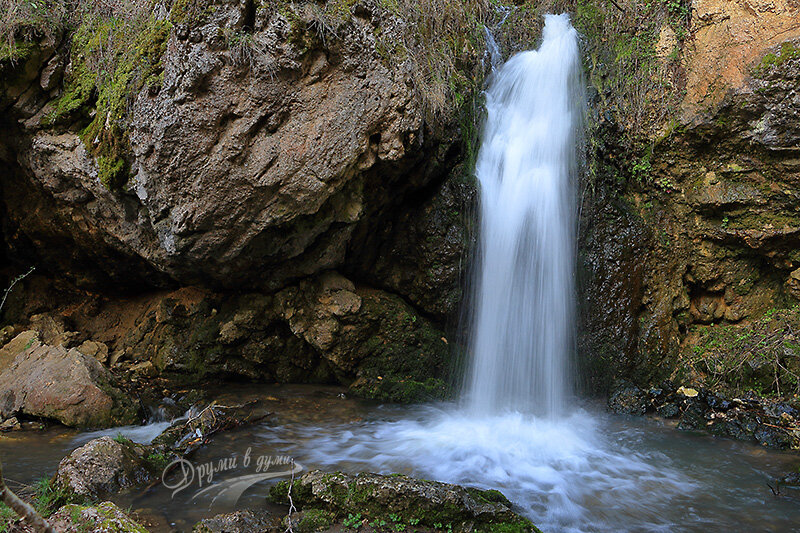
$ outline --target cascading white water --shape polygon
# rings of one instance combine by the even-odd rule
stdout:
[[[669,531],[677,527],[658,510],[696,491],[698,484],[670,467],[662,454],[639,453],[619,443],[627,440],[600,426],[602,419],[579,408],[567,409],[573,314],[573,270],[577,211],[573,192],[583,104],[578,38],[566,15],[547,15],[540,49],[519,54],[500,66],[496,49],[492,63],[497,67],[487,93],[487,119],[476,169],[481,188],[481,244],[470,349],[473,358],[466,380],[465,405],[428,406],[392,419],[388,411],[377,420],[346,424],[328,436],[317,427],[302,428],[291,438],[303,440],[306,452],[302,463],[356,470],[399,471],[449,482],[500,489],[544,530],[571,532],[598,531]],[[656,507],[651,506],[655,497],[662,498]]]
[[[573,275],[576,212],[573,190],[578,135],[582,126],[583,102],[578,34],[570,24],[568,15],[547,15],[540,50],[518,53],[495,72],[486,96],[487,118],[475,170],[481,189],[480,212],[481,220],[480,251],[471,344],[472,365],[467,377],[466,398],[472,410],[491,413],[507,409],[530,411],[554,415],[562,410],[568,387],[568,365],[573,328]]]

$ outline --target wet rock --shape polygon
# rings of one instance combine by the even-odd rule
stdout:
[[[688,402],[688,406],[684,409],[678,425],[678,429],[686,430],[703,429],[706,427],[706,419],[707,407],[699,401],[693,401]]]
[[[386,519],[393,514],[393,523],[418,525],[429,528],[441,528],[442,524],[451,524],[453,531],[500,531],[529,532],[538,531],[533,524],[513,511],[510,502],[499,492],[474,489],[439,482],[413,479],[402,475],[382,475],[365,473],[354,476],[341,473],[327,473],[312,471],[295,480],[292,489],[293,502],[302,510],[308,508],[322,508],[332,513],[339,519],[359,513],[365,520]],[[285,481],[274,486],[270,491],[270,499],[277,503],[286,503],[290,483]]]
[[[5,346],[8,342],[14,338],[16,329],[12,326],[6,326],[0,329],[0,347]]]
[[[48,520],[54,530],[63,533],[147,533],[146,529],[128,516],[112,502],[105,502],[92,506],[84,506],[73,504],[65,505],[52,516]]]
[[[453,169],[433,196],[422,201],[416,198],[391,213],[394,217],[377,224],[371,222],[357,226],[348,256],[347,270],[357,274],[358,278],[402,296],[428,316],[433,317],[440,325],[456,317],[463,298],[464,277],[470,251],[477,233],[472,227],[477,200],[477,183],[462,164]]]
[[[643,390],[629,382],[621,382],[616,386],[614,391],[608,399],[608,407],[610,411],[618,414],[641,415],[645,414],[649,405],[648,394]]]
[[[16,417],[12,417],[5,420],[0,424],[0,431],[4,432],[11,431],[19,430],[22,426]]]
[[[43,345],[30,348],[18,355],[10,366],[0,374],[0,414],[6,418],[20,414],[55,419],[66,425],[78,427],[107,427],[138,422],[138,409],[130,398],[117,387],[115,379],[96,359],[87,356],[75,349],[68,350],[62,346]]]
[[[192,533],[249,533],[276,532],[285,530],[281,525],[281,519],[270,513],[265,511],[242,510],[231,513],[218,515],[212,518],[204,519],[193,527]]]
[[[719,411],[726,411],[733,406],[732,402],[719,395],[709,392],[704,395],[704,399],[710,408]]]
[[[792,472],[783,477],[778,480],[778,488],[783,486],[796,489],[800,489],[800,472]]]
[[[656,412],[660,417],[667,418],[674,418],[678,417],[681,412],[680,406],[675,402],[667,402],[656,407]]]
[[[441,398],[448,392],[444,379],[448,374],[451,347],[447,338],[435,325],[398,296],[356,284],[339,273],[331,271],[302,281],[274,294],[250,293],[231,296],[188,288],[161,295],[145,302],[134,320],[120,312],[99,315],[99,324],[129,320],[133,325],[123,331],[115,346],[126,354],[119,368],[126,369],[138,380],[150,379],[153,374],[166,375],[189,384],[220,375],[240,376],[261,381],[315,383],[342,383],[360,395],[384,400],[409,402]],[[96,336],[102,331],[89,330],[89,334]]]
[[[125,489],[147,483],[159,477],[161,473],[154,461],[148,461],[148,456],[152,453],[146,447],[121,438],[100,437],[75,450],[60,462],[54,480],[56,485],[69,493],[94,500],[117,493]]]

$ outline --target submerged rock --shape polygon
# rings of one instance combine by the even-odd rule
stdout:
[[[365,520],[383,520],[387,523],[393,523],[399,532],[409,526],[437,529],[447,528],[457,532],[535,532],[539,531],[531,522],[515,513],[510,502],[499,491],[481,490],[433,481],[415,479],[402,475],[384,475],[365,473],[353,475],[312,471],[295,480],[292,485],[292,500],[299,510],[322,509],[341,519],[356,515]],[[270,499],[276,503],[288,503],[290,482],[284,480],[270,489]]]
[[[218,515],[212,518],[204,519],[193,527],[192,533],[251,533],[274,532],[284,531],[285,529],[281,524],[281,519],[270,513],[265,511],[240,510],[232,513]]]
[[[608,409],[617,414],[644,415],[650,405],[647,392],[629,382],[623,382],[618,384],[608,400]]]
[[[0,376],[0,415],[6,418],[20,414],[55,419],[68,426],[81,427],[106,427],[129,424],[138,422],[138,409],[130,398],[116,386],[116,380],[95,358],[87,356],[75,349],[68,350],[62,346],[41,345],[32,347],[17,355],[13,362]]]
[[[75,450],[60,462],[54,478],[55,485],[69,493],[94,500],[117,493],[127,488],[142,485],[160,477],[165,462],[155,455],[146,447],[121,438],[100,437]]]
[[[118,507],[113,502],[105,502],[92,506],[85,506],[73,504],[65,505],[52,516],[48,520],[53,529],[61,533],[147,533],[146,529],[140,524],[129,517]]]

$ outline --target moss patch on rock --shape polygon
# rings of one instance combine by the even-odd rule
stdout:
[[[324,473],[313,470],[292,483],[282,481],[270,490],[271,502],[286,504],[290,485],[293,502],[301,509],[324,509],[339,520],[350,521],[368,521],[373,529],[403,531],[407,528],[463,532],[468,531],[502,533],[519,533],[539,531],[530,521],[512,511],[511,505],[501,493],[425,480],[420,480],[397,474],[387,476],[365,473],[354,476],[342,473]]]
[[[97,158],[101,183],[111,190],[119,190],[128,179],[128,145],[126,121],[127,109],[132,98],[147,86],[158,86],[162,68],[161,62],[172,27],[171,20],[158,19],[146,8],[149,3],[145,2],[130,14],[108,18],[100,16],[86,17],[71,36],[71,71],[66,78],[63,93],[53,104],[53,111],[46,116],[45,124],[54,125],[89,121],[80,134],[88,150]]]

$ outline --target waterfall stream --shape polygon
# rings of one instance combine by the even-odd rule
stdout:
[[[547,15],[540,50],[518,53],[495,72],[486,95],[487,120],[475,170],[480,186],[480,248],[471,349],[472,365],[467,379],[466,398],[472,411],[494,413],[509,409],[555,415],[562,412],[569,382],[567,371],[573,331],[575,220],[577,214],[573,191],[576,172],[577,141],[582,124],[583,94],[578,36],[566,15]]]
[[[225,405],[264,397],[284,407],[278,424],[271,420],[215,436],[213,444],[197,451],[196,464],[220,460],[253,448],[265,456],[290,456],[308,468],[405,474],[470,486],[499,489],[543,531],[563,532],[676,531],[797,531],[800,515],[796,500],[773,498],[765,483],[796,466],[796,457],[745,443],[676,431],[665,421],[609,415],[601,406],[571,398],[570,358],[573,351],[574,277],[576,218],[575,184],[583,102],[578,36],[566,15],[547,15],[540,49],[516,55],[503,65],[497,43],[487,34],[494,71],[486,94],[487,118],[475,171],[481,187],[480,250],[474,287],[470,345],[471,363],[466,375],[463,402],[417,406],[377,405],[348,398],[338,390],[314,391],[302,386],[232,387],[213,396]],[[50,475],[66,452],[94,437],[119,434],[147,443],[169,423],[157,416],[150,425],[86,433],[62,428],[43,433],[12,432],[0,440],[0,456],[19,458],[3,464],[8,479],[29,483],[39,476]],[[200,499],[175,500],[168,488],[157,486],[123,495],[122,505],[169,517],[162,531],[187,530],[207,513],[213,502]],[[263,491],[255,490],[243,501],[256,509],[264,506]]]

